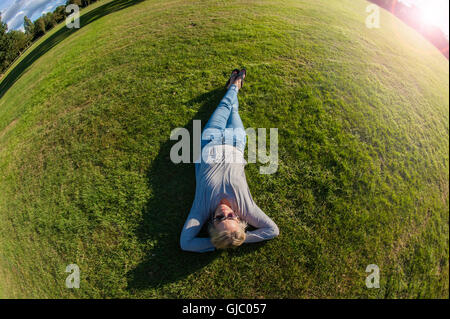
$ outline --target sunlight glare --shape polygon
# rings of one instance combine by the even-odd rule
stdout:
[[[424,24],[434,25],[443,29],[448,29],[448,19],[449,1],[427,1],[425,5],[422,6],[421,11],[422,11],[421,18]]]

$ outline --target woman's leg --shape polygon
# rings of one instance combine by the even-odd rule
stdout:
[[[232,114],[233,105],[237,105],[237,94],[238,90],[235,85],[231,85],[227,92],[211,116],[204,128],[202,134],[202,148],[212,140],[215,139],[222,139],[224,130],[227,126],[227,123],[231,112]]]
[[[242,121],[238,112],[238,107],[239,107],[237,99],[236,98],[236,103],[234,104],[231,112],[230,113],[226,126],[226,128],[240,128],[244,129],[244,125],[243,125]]]
[[[243,152],[245,148],[246,142],[246,135],[244,126],[239,114],[239,106],[238,99],[236,99],[236,103],[233,106],[228,119],[225,132],[225,143],[233,145]]]

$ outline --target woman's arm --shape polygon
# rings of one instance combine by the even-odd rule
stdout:
[[[216,250],[211,242],[210,238],[202,238],[196,237],[199,232],[204,224],[205,220],[204,214],[201,213],[201,208],[198,204],[198,200],[196,196],[190,212],[184,225],[181,233],[180,240],[180,246],[182,250],[194,252],[207,252]]]
[[[279,235],[279,230],[277,225],[255,204],[252,209],[249,210],[246,219],[247,223],[257,229],[253,231],[246,231],[246,237],[244,243],[252,243],[259,242],[265,240],[271,239]]]

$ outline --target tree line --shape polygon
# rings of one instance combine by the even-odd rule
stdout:
[[[66,17],[72,13],[66,13],[66,6],[72,4],[78,5],[81,8],[85,7],[97,1],[98,0],[67,0],[66,4],[56,7],[53,12],[49,12],[42,15],[33,22],[26,15],[24,18],[24,31],[18,30],[8,30],[7,23],[2,21],[1,12],[0,15],[0,74],[3,74],[7,69],[26,48],[58,24],[66,19]]]

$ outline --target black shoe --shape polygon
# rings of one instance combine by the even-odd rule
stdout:
[[[228,89],[232,81],[232,78],[234,81],[234,79],[239,73],[240,72],[239,69],[234,69],[231,74],[229,79],[228,80],[226,84],[226,88]]]
[[[246,70],[247,69],[243,68],[236,77],[235,80],[239,78],[241,79],[241,85],[239,89],[243,87],[245,76],[246,78]]]

